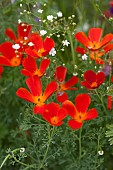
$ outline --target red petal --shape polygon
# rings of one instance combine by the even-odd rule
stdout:
[[[11,62],[5,57],[4,56],[0,56],[0,64],[6,66],[12,66]]]
[[[62,121],[67,115],[67,110],[63,108],[61,108],[58,113],[57,116],[58,116],[60,121]]]
[[[113,39],[113,34],[110,33],[108,34],[102,39],[101,43],[101,47],[105,45]]]
[[[97,72],[97,81],[98,85],[100,85],[104,82],[105,78],[105,74],[103,72],[99,72],[98,74]]]
[[[79,32],[75,34],[75,38],[86,47],[89,47],[90,46],[90,42],[87,36],[82,32]]]
[[[87,82],[83,81],[82,80],[81,85],[86,87],[88,89],[92,89],[92,88]]]
[[[111,82],[113,82],[113,75],[111,78]]]
[[[91,70],[87,70],[84,74],[84,78],[89,84],[93,84],[91,83],[96,82],[96,73],[95,72]]]
[[[90,96],[87,94],[81,94],[77,95],[76,99],[75,97],[76,108],[78,112],[82,112],[83,113],[87,111],[91,101]]]
[[[96,109],[95,108],[91,108],[93,109],[90,109],[87,113],[86,119],[84,120],[91,120],[97,117],[98,115],[98,113]]]
[[[54,82],[49,83],[46,88],[44,92],[44,95],[43,95],[45,98],[46,101],[56,90],[57,88],[57,83],[53,81]]]
[[[82,122],[78,122],[74,120],[70,120],[69,119],[68,124],[73,130],[81,128],[83,124]]]
[[[75,85],[78,81],[78,78],[75,76],[74,76],[64,84],[63,87],[65,90],[69,90],[71,86]],[[72,90],[72,89],[71,88],[71,90]]]
[[[17,31],[18,33],[18,37],[21,38],[28,37],[29,34],[31,30],[31,26],[26,23],[21,23],[19,24],[18,25]],[[25,30],[26,30],[26,31],[25,32]]]
[[[31,50],[33,49],[27,48],[26,47],[25,51],[27,55],[34,57],[39,58],[35,51]]]
[[[50,60],[48,59],[44,59],[41,61],[40,68],[40,72],[43,73],[44,73],[48,66],[49,66],[50,62]]]
[[[68,100],[68,95],[64,92],[58,92],[56,97],[57,101],[62,103],[63,102],[67,100]]]
[[[27,77],[32,76],[32,73],[25,69],[22,69],[21,71],[21,75],[22,74],[25,76],[29,76]]]
[[[5,32],[5,33],[11,40],[16,41],[16,39],[17,39],[15,34],[12,29],[8,28],[7,28]]]
[[[55,77],[59,82],[63,82],[64,81],[66,76],[67,68],[62,66],[59,66],[56,68]]]
[[[113,44],[109,43],[111,44],[107,44],[104,48],[104,50],[106,53],[110,51],[111,50],[113,50]]]
[[[62,103],[62,107],[65,108],[70,116],[73,117],[75,116],[76,110],[75,106],[71,101],[67,100],[66,101]]]
[[[33,95],[34,96],[40,96],[42,92],[42,85],[40,79],[39,80],[38,76],[32,76],[34,77],[30,77],[26,79],[26,83],[28,87]]]
[[[78,46],[77,46],[75,50],[77,52],[83,55],[84,54],[87,52],[85,49]]]
[[[111,96],[107,96],[107,106],[108,110],[112,110],[112,97]]]
[[[34,48],[35,47],[37,51],[42,48],[43,48],[43,42],[42,38],[39,34],[35,33],[31,34],[29,37],[29,41],[30,41],[34,44]]]
[[[16,92],[16,95],[21,98],[28,101],[29,102],[35,103],[34,102],[33,96],[27,89],[23,88],[19,88]]]
[[[37,64],[35,60],[35,59],[32,58],[32,57],[28,57],[24,59],[22,63],[23,67],[27,70],[33,75],[33,74],[37,69]]]
[[[37,106],[39,105],[34,106],[34,110],[33,108],[34,114],[39,114],[43,115],[44,112],[46,107],[46,104],[41,105],[43,106]]]
[[[89,31],[88,35],[89,39],[92,43],[95,42],[99,42],[102,35],[102,29],[100,28],[91,28]]]
[[[15,56],[16,56],[15,51],[12,47],[13,44],[10,42],[5,42],[1,44],[0,47],[0,51],[4,56],[10,60]]]
[[[47,38],[44,39],[44,41],[43,45],[45,50],[49,52],[53,47],[54,49],[55,43],[52,39],[47,37]]]

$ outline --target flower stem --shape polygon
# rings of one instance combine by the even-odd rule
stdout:
[[[102,98],[99,94],[97,90],[95,88],[95,91],[98,97],[101,102],[102,106],[104,110],[105,115],[107,115],[107,111]]]
[[[16,149],[12,151],[11,150],[11,154],[9,153],[4,159],[1,165],[0,166],[0,170],[2,168],[5,163],[10,157],[14,159],[16,163],[17,162],[20,164],[30,168],[31,167],[33,166],[31,166],[26,164],[18,160],[17,159],[15,156],[12,155],[18,151],[20,151],[21,148],[18,148]]]
[[[39,170],[43,167],[45,161],[47,156],[50,145],[52,139],[53,139],[55,127],[53,126],[51,134],[49,136],[49,140],[47,144],[47,148],[44,155],[43,159],[39,168]]]
[[[82,155],[82,151],[81,140],[82,128],[82,126],[79,131],[79,140],[78,138],[79,142],[79,160],[81,160]]]

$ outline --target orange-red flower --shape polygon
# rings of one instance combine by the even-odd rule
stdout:
[[[4,70],[4,69],[0,64],[0,77],[1,79],[1,75]]]
[[[88,49],[93,51],[98,50],[110,42],[113,38],[113,34],[110,33],[106,35],[103,39],[101,39],[102,35],[102,29],[100,28],[91,28],[88,33],[88,37],[86,36],[84,32],[79,32],[75,34],[75,38]]]
[[[15,42],[15,43],[20,45],[20,49],[21,47],[24,51],[26,47],[26,46],[29,41],[28,37],[30,33],[31,29],[31,25],[30,25],[26,23],[20,23],[19,25],[18,23],[17,30],[17,37],[14,32],[11,28],[7,28],[5,32],[8,37],[14,42]]]
[[[57,85],[55,81],[54,83],[54,81],[48,84],[43,94],[42,93],[42,85],[41,81],[38,76],[32,76],[34,77],[30,77],[26,79],[26,83],[30,91],[29,91],[25,88],[22,87],[17,90],[16,95],[21,98],[29,102],[31,102],[35,104],[36,106],[34,108],[34,113],[38,113],[42,114],[43,110],[45,106],[45,101],[56,91]]]
[[[24,59],[22,63],[23,67],[24,67],[21,71],[22,74],[26,76],[32,76],[37,75],[38,77],[42,77],[45,73],[45,71],[49,65],[50,64],[50,60],[48,59],[43,59],[40,64],[40,68],[38,68],[37,64],[35,59],[31,57],[28,57]]]
[[[58,66],[56,69],[55,76],[56,81],[58,85],[57,92],[57,98],[58,102],[63,102],[68,99],[68,96],[65,91],[70,90],[75,90],[78,88],[72,87],[72,86],[76,84],[78,82],[78,78],[75,76],[71,76],[73,77],[66,82],[65,81],[67,70],[67,68],[62,66]]]
[[[69,120],[68,124],[74,131],[74,129],[78,129],[82,127],[84,121],[89,120],[91,120],[97,117],[98,115],[98,113],[96,109],[94,108],[93,108],[89,110],[88,109],[89,106],[91,102],[90,96],[87,94],[80,94],[76,96],[75,101],[75,106],[71,101],[67,100],[63,103],[63,108],[65,108],[66,109],[68,113],[72,118],[73,119]]]
[[[105,78],[105,74],[102,72],[98,72],[97,75],[94,71],[90,70],[88,70],[84,73],[84,77],[85,81],[83,81],[82,80],[81,85],[86,87],[88,89],[93,89],[97,88],[104,82]]]
[[[51,49],[54,48],[55,44],[55,42],[50,38],[47,37],[43,40],[45,41],[43,41],[41,36],[39,34],[35,33],[34,33],[29,36],[29,40],[33,45],[33,46],[26,49],[25,52],[29,55],[35,58],[40,58],[44,56],[48,55]]]
[[[3,55],[0,55],[0,65],[8,66],[12,67],[19,66],[21,64],[22,60],[22,54],[18,53],[20,52],[15,52],[15,51],[12,47],[13,44],[10,42],[4,42],[4,43],[0,45],[0,53]]]
[[[59,104],[55,103],[51,102],[53,103],[51,103],[47,105],[46,104],[46,108],[44,112],[43,113],[42,117],[53,126],[59,126],[63,124],[62,120],[66,117],[67,113],[66,109],[62,108],[61,108]]]

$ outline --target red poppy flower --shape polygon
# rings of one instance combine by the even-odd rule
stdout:
[[[22,74],[26,76],[32,76],[37,75],[38,77],[42,77],[45,73],[45,71],[49,65],[50,64],[50,60],[48,59],[43,59],[40,64],[40,68],[38,68],[37,64],[34,58],[30,57],[28,57],[24,59],[22,63],[23,67],[24,67],[21,71]]]
[[[102,72],[97,73],[97,75],[94,71],[90,70],[88,70],[84,73],[84,77],[85,81],[83,81],[82,80],[81,85],[86,87],[88,89],[93,89],[97,88],[104,82],[105,78],[105,74]]]
[[[68,113],[72,118],[73,119],[69,120],[68,124],[74,131],[74,129],[78,129],[82,127],[84,121],[89,120],[91,120],[97,117],[98,115],[97,110],[94,108],[93,108],[89,110],[88,109],[89,106],[91,102],[90,96],[87,94],[80,94],[76,96],[75,101],[75,105],[70,101],[68,100],[63,103],[63,108],[65,108],[66,109]]]
[[[113,82],[113,75],[111,78],[111,82]]]
[[[53,126],[59,126],[63,124],[62,120],[66,117],[67,113],[66,109],[62,108],[61,108],[59,104],[55,103],[51,102],[53,103],[51,103],[47,105],[46,104],[46,108],[42,116],[43,116],[43,118]]]
[[[108,110],[111,110],[112,108],[112,96],[107,96],[107,106]]]
[[[79,32],[75,34],[75,38],[88,49],[91,50],[93,50],[94,51],[99,49],[109,43],[113,38],[113,34],[110,33],[108,34],[101,40],[102,34],[102,29],[100,28],[91,28],[88,33],[88,37],[83,33],[85,32]]]
[[[2,55],[0,57],[0,65],[8,66],[12,67],[19,66],[21,64],[22,60],[22,53],[21,55],[18,51],[17,54],[14,49],[12,47],[13,44],[10,42],[4,42],[4,43],[0,45],[0,52]]]
[[[0,64],[0,77],[1,79],[1,75],[4,70],[4,69]]]
[[[110,44],[105,45],[105,47],[100,50],[93,51],[89,51],[89,54],[88,54],[91,59],[94,60],[95,60],[96,64],[100,64],[103,65],[104,63],[104,59],[102,58],[105,54],[111,50],[113,50],[113,44],[112,43],[108,43]],[[75,51],[83,55],[88,53],[88,50],[84,48],[77,46],[79,47],[76,47]]]
[[[78,88],[72,87],[72,86],[76,84],[78,82],[78,78],[75,76],[71,76],[73,77],[66,82],[65,81],[67,70],[67,68],[62,66],[58,66],[56,69],[55,76],[56,81],[58,85],[57,92],[57,98],[58,102],[63,102],[68,99],[68,96],[65,91],[68,90],[75,90]]]
[[[21,47],[24,51],[26,47],[26,46],[29,41],[28,37],[30,33],[31,29],[31,25],[30,25],[26,23],[20,23],[19,25],[18,23],[17,32],[17,37],[14,32],[11,28],[7,28],[5,32],[7,36],[17,44],[20,44],[20,49]]]
[[[32,76],[34,77],[30,77],[26,79],[26,83],[30,91],[30,93],[26,88],[22,88],[22,87],[17,90],[16,95],[21,98],[28,101],[28,102],[32,102],[33,103],[37,105],[34,108],[34,113],[40,113],[40,115],[43,111],[44,107],[44,102],[56,91],[57,85],[55,81],[54,83],[54,81],[48,84],[43,94],[42,93],[42,85],[41,81],[38,76]]]
[[[29,37],[29,41],[33,43],[31,44],[34,44],[34,46],[27,48],[25,51],[27,54],[35,58],[40,58],[44,56],[48,55],[51,49],[54,48],[55,44],[55,42],[50,38],[47,37],[43,40],[45,41],[43,41],[41,36],[39,34],[35,33],[31,34]]]

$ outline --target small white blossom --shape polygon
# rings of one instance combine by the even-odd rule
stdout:
[[[20,18],[19,20],[18,18],[18,24],[22,23],[21,22]]]
[[[40,35],[43,36],[48,32],[45,30],[40,30]]]
[[[44,10],[40,9],[39,8],[38,13],[42,13],[43,11]]]
[[[29,37],[24,37],[24,40],[27,40],[28,38]]]
[[[52,22],[53,20],[53,15],[49,15],[48,14],[47,19]]]
[[[22,4],[20,4],[20,7],[22,7]]]
[[[82,60],[87,60],[88,57],[85,53],[82,57]]]
[[[58,17],[62,17],[63,16],[62,12],[58,12],[57,15]]]
[[[98,151],[99,156],[100,155],[103,155],[104,153],[104,151],[102,150],[100,151]]]
[[[67,40],[63,40],[62,42],[64,46],[68,46],[70,44]]]
[[[31,42],[28,43],[29,46],[33,46],[34,44]]]
[[[49,51],[49,55],[55,56],[56,55],[56,51],[55,48],[52,48],[50,52]]]
[[[25,148],[20,148],[20,153],[21,153],[25,152]]]
[[[21,47],[20,46],[19,44],[16,44],[12,45],[12,48],[16,50],[17,50]]]

